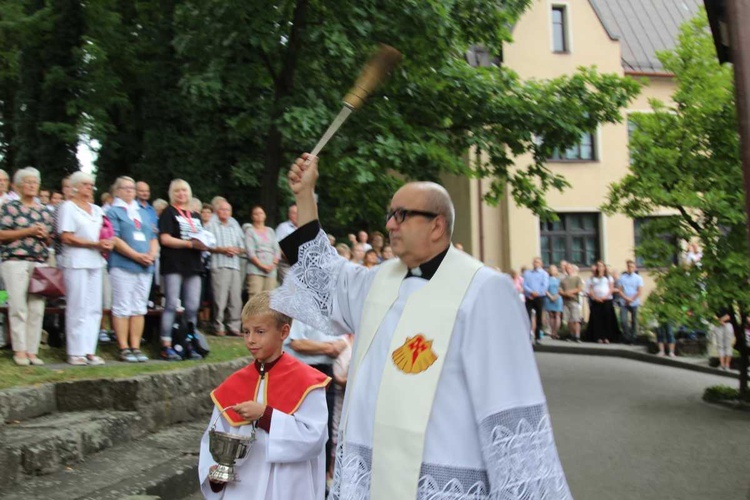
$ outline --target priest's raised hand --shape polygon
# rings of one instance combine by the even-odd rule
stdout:
[[[318,218],[317,205],[314,192],[316,183],[318,176],[318,158],[307,153],[303,153],[290,167],[288,177],[290,188],[294,194],[298,208],[298,228]]]

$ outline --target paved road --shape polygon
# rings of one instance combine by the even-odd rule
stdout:
[[[704,403],[700,399],[704,388],[711,385],[735,383],[729,379],[680,369],[613,357],[538,353],[537,358],[548,400],[560,456],[574,497],[581,500],[750,500],[750,412],[740,412]],[[199,500],[202,495],[196,494],[188,500]]]
[[[619,358],[545,353],[538,353],[537,358],[547,396],[560,455],[574,497],[578,500],[669,500],[750,500],[750,414],[703,403],[700,398],[705,386],[735,383],[725,378]]]

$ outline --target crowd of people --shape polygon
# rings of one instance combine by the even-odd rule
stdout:
[[[541,257],[536,257],[531,268],[522,268],[520,273],[514,271],[510,273],[520,298],[524,302],[532,325],[531,336],[535,343],[542,342],[545,326],[551,338],[559,340],[562,323],[567,325],[568,339],[575,342],[589,341],[606,344],[620,342],[631,344],[636,341],[638,334],[638,315],[644,283],[633,260],[626,261],[626,270],[620,273],[600,260],[591,267],[591,276],[585,280],[579,276],[579,267],[564,260],[558,266],[551,264],[545,271]],[[588,313],[587,328],[582,332],[581,327],[586,309]],[[672,342],[668,356],[675,356]],[[666,355],[662,349],[659,354]]]
[[[238,222],[227,199],[218,195],[206,204],[195,198],[188,182],[176,178],[169,186],[167,199],[152,200],[149,184],[124,176],[117,179],[109,191],[100,196],[96,205],[94,178],[81,170],[64,179],[59,190],[43,188],[39,171],[29,167],[15,172],[12,182],[7,173],[0,170],[0,254],[2,274],[8,295],[9,338],[15,363],[21,366],[45,364],[38,356],[46,304],[44,296],[27,292],[37,266],[59,268],[65,285],[65,341],[68,364],[79,366],[104,364],[97,352],[98,342],[109,341],[107,310],[111,311],[111,325],[121,361],[135,363],[149,360],[140,348],[148,307],[160,309],[160,358],[170,361],[201,358],[198,352],[177,353],[173,344],[173,330],[181,325],[191,334],[203,319],[215,336],[241,336],[241,306],[253,295],[276,288],[290,268],[277,243],[297,229],[297,206],[289,206],[286,220],[275,228],[266,226],[266,212],[262,206],[251,207],[248,224]],[[348,236],[348,242],[336,245],[335,237],[328,237],[339,253],[355,263],[370,268],[394,256],[382,233],[361,231]]]

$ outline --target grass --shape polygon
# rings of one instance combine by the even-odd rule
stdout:
[[[100,344],[96,353],[108,362],[105,366],[77,367],[68,365],[60,366],[49,366],[64,364],[67,358],[65,348],[54,348],[44,345],[40,346],[39,356],[48,366],[37,367],[19,367],[12,361],[12,353],[9,349],[0,351],[0,389],[40,384],[42,383],[101,378],[124,378],[143,374],[183,369],[201,364],[228,361],[249,355],[242,338],[234,337],[219,337],[209,336],[211,352],[205,360],[174,362],[154,361],[136,364],[117,361],[118,349],[116,343]],[[144,344],[141,349],[153,360],[158,358],[158,347]]]

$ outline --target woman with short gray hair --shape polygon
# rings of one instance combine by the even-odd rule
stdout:
[[[62,243],[62,254],[58,259],[58,266],[62,268],[66,287],[66,345],[68,356],[68,363],[76,366],[105,364],[102,359],[95,355],[99,334],[99,328],[102,316],[103,282],[102,272],[106,262],[101,253],[111,251],[114,244],[112,239],[100,239],[104,215],[101,208],[93,204],[94,180],[90,174],[79,171],[70,176],[70,182],[73,189],[72,199],[61,204],[58,220],[58,230]]]
[[[141,352],[140,347],[155,261],[159,247],[147,211],[135,201],[136,183],[131,177],[122,176],[117,179],[114,186],[115,197],[107,216],[112,224],[114,233],[114,249],[109,258],[109,268],[112,291],[112,320],[120,351],[119,357],[122,362],[144,362],[149,359]]]
[[[40,342],[46,299],[42,296],[28,293],[29,282],[36,267],[46,265],[52,229],[52,215],[49,210],[36,201],[40,184],[39,171],[31,166],[18,171],[14,177],[14,183],[20,193],[20,199],[6,202],[0,208],[0,253],[3,262],[1,269],[8,293],[9,314],[13,348],[14,352],[13,360],[18,366],[39,365],[45,364],[37,355]]]

